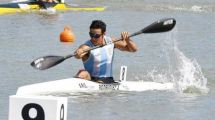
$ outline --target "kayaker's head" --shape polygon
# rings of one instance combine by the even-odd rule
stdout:
[[[90,30],[89,34],[91,38],[91,42],[95,45],[102,45],[104,40],[104,36],[106,31],[106,25],[103,21],[99,20],[96,20],[92,21],[92,22],[90,26]]]

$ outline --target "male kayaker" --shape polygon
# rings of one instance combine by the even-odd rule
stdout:
[[[113,44],[113,41],[117,39],[106,36],[106,25],[103,21],[99,20],[95,20],[91,22],[89,34],[91,39],[87,41],[82,45],[75,51],[76,55],[75,57],[78,59],[82,59],[84,66],[85,70],[81,70],[77,73],[76,77],[101,83],[113,83],[114,81],[112,73],[113,60],[114,52],[114,48],[116,48],[122,51],[134,52],[137,51],[137,47],[133,41],[128,37],[128,32],[122,32],[121,35],[122,41],[114,42]],[[103,47],[92,50],[91,51],[87,53],[83,51],[87,51],[90,48],[97,46],[103,46]]]

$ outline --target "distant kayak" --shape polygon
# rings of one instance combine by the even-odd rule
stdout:
[[[40,3],[36,2],[32,2],[26,1],[24,2],[13,2],[4,4],[0,4],[0,14],[16,13],[21,12],[35,11],[39,10],[44,9],[44,6],[41,6]],[[48,8],[50,7],[58,11],[104,11],[105,9],[105,7],[101,6],[93,6],[83,5],[71,4],[71,5],[64,3],[46,3],[46,8]]]
[[[19,87],[17,91],[16,95],[40,95],[59,94],[64,94],[75,92],[82,92],[109,91],[139,91],[158,90],[169,90],[173,89],[173,83],[165,83],[151,82],[133,81],[129,81],[119,82],[108,84],[103,84],[86,80],[78,78],[70,78],[66,79],[58,80],[47,82],[39,83],[23,86]]]

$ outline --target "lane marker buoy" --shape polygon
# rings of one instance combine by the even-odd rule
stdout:
[[[60,37],[60,41],[63,42],[74,42],[75,41],[75,37],[74,33],[73,33],[71,28],[69,26],[65,26],[64,29],[64,30],[65,31],[61,32]]]

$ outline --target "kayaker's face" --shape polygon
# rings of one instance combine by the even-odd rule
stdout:
[[[103,34],[101,29],[90,29],[90,30],[89,34],[91,38],[91,42],[95,45],[102,45],[103,44],[104,32]]]

